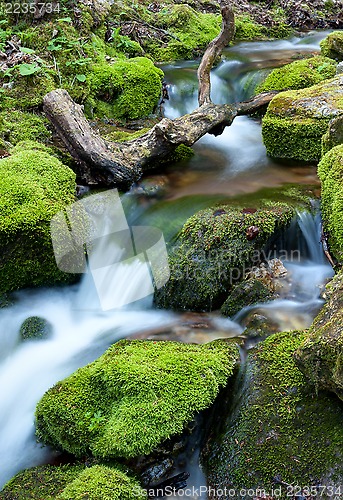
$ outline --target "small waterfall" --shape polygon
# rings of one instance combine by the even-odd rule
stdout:
[[[318,209],[315,213],[307,212],[299,212],[296,219],[272,253],[282,259],[290,279],[290,285],[284,297],[264,304],[262,303],[244,308],[233,319],[237,322],[243,322],[251,312],[257,312],[264,315],[279,326],[279,331],[284,331],[308,328],[324,302],[320,297],[323,284],[335,274],[324,254],[320,240],[321,226],[321,218]]]

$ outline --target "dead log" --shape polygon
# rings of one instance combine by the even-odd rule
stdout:
[[[250,114],[265,107],[274,96],[275,92],[261,94],[247,101],[235,104],[216,105],[211,102],[210,93],[210,72],[214,62],[220,55],[223,49],[234,37],[234,16],[230,0],[220,0],[222,19],[222,28],[220,33],[209,45],[203,57],[198,70],[199,90],[199,108],[188,114],[173,120],[164,118],[149,131],[137,139],[122,143],[106,141],[94,132],[83,114],[82,107],[74,102],[66,90],[58,89],[47,94],[44,99],[44,111],[72,156],[78,161],[81,180],[90,185],[94,185],[129,187],[142,176],[143,172],[167,157],[181,144],[191,146],[207,133],[218,135],[222,133],[225,127],[230,125],[237,115]]]
[[[131,185],[141,177],[143,172],[153,164],[167,157],[181,144],[191,146],[207,133],[215,135],[221,134],[224,128],[230,125],[236,116],[250,114],[264,108],[274,96],[275,92],[261,94],[247,101],[235,104],[218,105],[211,103],[203,105],[192,112],[174,120],[164,118],[149,131],[135,140],[119,143],[106,141],[94,132],[83,114],[82,107],[73,101],[66,90],[58,89],[47,94],[44,98],[44,111],[72,156],[76,159],[80,166],[82,180],[88,184],[126,187]]]

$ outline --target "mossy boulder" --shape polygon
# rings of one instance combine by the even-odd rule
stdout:
[[[312,86],[335,76],[337,63],[332,59],[320,56],[316,56],[308,59],[304,59],[295,61],[280,68],[275,69],[267,76],[265,80],[258,85],[256,89],[256,93],[264,92],[274,90],[294,90],[301,89]]]
[[[331,119],[343,114],[343,76],[338,76],[306,89],[282,92],[274,97],[270,103],[266,114],[262,121],[262,129],[263,139],[268,155],[278,158],[295,159],[309,162],[319,160],[321,156],[321,139],[326,132]]]
[[[178,243],[169,251],[170,278],[166,285],[155,293],[155,302],[159,307],[188,310],[210,310],[220,307],[227,297],[233,285],[243,279],[251,267],[260,264],[261,254],[273,237],[287,227],[298,208],[308,206],[300,189],[292,188],[288,190],[264,190],[253,196],[249,196],[244,199],[230,200],[230,203],[208,208],[197,213],[186,222],[179,234]]]
[[[337,488],[342,484],[343,474],[341,465],[343,457],[342,445],[343,439],[343,408],[338,399],[326,393],[315,395],[314,389],[295,364],[294,353],[304,340],[305,334],[300,331],[274,334],[249,353],[245,369],[238,380],[235,394],[231,394],[231,405],[225,410],[229,412],[225,423],[212,441],[206,445],[207,453],[203,460],[207,469],[209,486],[219,489],[229,486],[238,493],[233,498],[247,498],[239,493],[241,488],[263,489],[268,497],[282,498],[297,497],[297,492],[292,489],[292,484],[299,487],[298,495],[306,495],[307,488],[314,493],[319,486],[330,486]],[[279,493],[274,496],[271,491],[277,488]],[[330,498],[323,489],[324,498]],[[228,494],[222,498],[228,499],[232,497]]]
[[[321,207],[325,230],[327,233],[331,252],[339,261],[343,261],[343,145],[335,147],[325,154],[318,166],[318,174],[321,181],[322,191],[322,198]]]
[[[2,500],[92,500],[133,500],[137,498],[146,498],[146,494],[136,479],[116,468],[103,465],[95,465],[88,467],[82,464],[57,466],[45,465],[32,468],[19,473],[6,484],[0,495]]]
[[[112,64],[97,64],[92,66],[92,70],[89,75],[89,81],[90,93],[88,98],[85,103],[86,111],[91,109],[99,116],[107,116],[108,118],[127,119],[136,119],[145,117],[152,113],[156,107],[161,94],[163,73],[160,69],[156,67],[150,59],[143,57],[138,57],[133,59],[118,61]]]
[[[70,280],[70,275],[60,272],[56,265],[52,247],[50,232],[50,222],[53,215],[75,200],[75,173],[44,150],[46,146],[38,145],[38,150],[23,150],[19,143],[12,155],[0,160],[0,176],[2,180],[0,187],[0,246],[1,250],[0,265],[1,291],[6,292],[29,286],[46,285]]]
[[[313,323],[303,343],[297,351],[296,356],[297,364],[311,382],[315,385],[317,389],[326,389],[334,392],[343,400],[343,273],[339,272],[326,288],[326,297],[328,301]]]
[[[43,340],[49,338],[52,332],[52,326],[50,322],[43,318],[37,316],[33,316],[28,318],[24,321],[20,327],[19,335],[22,341],[30,340],[35,339]]]
[[[37,435],[41,441],[79,456],[89,453],[97,457],[107,458],[114,457],[132,457],[150,453],[161,443],[172,436],[181,433],[185,425],[193,419],[196,413],[210,406],[216,397],[220,388],[225,386],[239,360],[239,351],[236,345],[223,341],[216,341],[203,345],[190,345],[173,342],[133,341],[124,340],[115,344],[98,359],[57,384],[45,394],[37,406],[36,413]]]
[[[329,57],[336,60],[341,61],[343,60],[343,31],[335,31],[328,35],[325,39],[320,42],[321,54],[324,56]]]

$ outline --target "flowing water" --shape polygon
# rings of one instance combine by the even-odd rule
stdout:
[[[98,357],[111,344],[121,338],[163,328],[167,331],[169,327],[185,320],[182,315],[153,309],[151,300],[139,302],[130,307],[103,312],[98,304],[92,280],[89,274],[80,284],[63,288],[28,290],[17,293],[13,305],[0,310],[0,486],[21,469],[51,460],[54,452],[37,444],[34,435],[34,410],[37,402],[49,387],[78,368]],[[180,172],[178,166],[169,174],[170,184],[167,194],[169,201],[185,195],[206,193],[207,197],[203,197],[192,205],[192,213],[213,201],[209,194],[228,196],[242,192],[256,191],[261,187],[284,184],[289,182],[306,183],[317,182],[314,167],[295,165],[291,167],[276,163],[267,158],[261,139],[260,122],[241,116],[219,137],[205,136],[196,147],[196,155]],[[300,260],[284,262],[291,275],[291,284],[286,298],[269,304],[260,304],[254,307],[280,324],[282,330],[308,326],[322,303],[320,299],[320,287],[333,272],[324,258],[320,244],[319,219],[308,214],[300,214],[287,239],[288,250],[301,249]],[[221,102],[239,100],[249,96],[254,86],[270,67],[278,65],[277,61],[290,59],[296,54],[318,50],[318,42],[326,33],[317,33],[286,41],[246,43],[239,44],[225,51],[225,60],[214,70],[212,82],[214,101]],[[170,87],[170,98],[165,107],[165,116],[174,117],[196,108],[196,62],[181,62],[164,68]],[[155,205],[155,216],[148,215],[150,204],[141,203],[141,198],[129,195],[124,198],[128,219],[153,224],[158,213],[170,237],[180,228],[174,226],[179,199],[175,201],[173,210],[166,211],[162,201]],[[54,327],[51,339],[20,342],[19,331],[21,323],[30,316],[44,317]],[[223,330],[227,329],[233,335],[241,333],[243,320],[254,308],[242,310],[234,321],[219,318],[218,314],[206,315]],[[194,451],[182,469],[192,473],[188,486],[204,486],[206,481],[197,463],[198,451]],[[129,280],[124,272],[116,275],[117,291],[124,293],[141,288],[142,284],[139,273]]]

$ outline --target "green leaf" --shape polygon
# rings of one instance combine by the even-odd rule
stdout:
[[[24,63],[19,65],[19,72],[21,76],[28,76],[33,74],[36,73],[41,70],[40,65],[39,67],[36,63],[26,64],[28,63]]]
[[[61,18],[56,21],[60,22],[66,22],[71,23],[72,21],[71,17],[64,17],[66,18]]]
[[[20,51],[23,53],[30,54],[34,54],[35,52],[34,50],[26,47],[20,47]]]
[[[86,80],[86,75],[82,74],[77,74],[76,77],[77,80],[81,82],[85,82]]]

